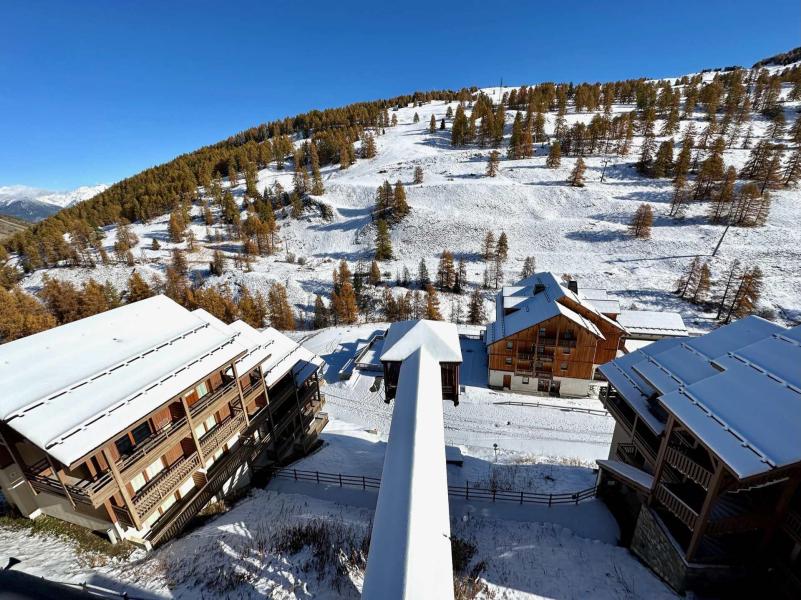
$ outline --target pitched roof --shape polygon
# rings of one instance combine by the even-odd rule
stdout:
[[[680,314],[673,312],[638,310],[621,310],[616,320],[624,326],[631,336],[644,335],[656,335],[678,337],[685,337],[689,334]]]
[[[379,360],[393,362],[402,361],[424,345],[437,362],[462,362],[462,357],[457,328],[455,324],[440,321],[420,320],[409,320],[394,323],[390,326],[384,341],[382,354]]]
[[[203,310],[190,312],[164,296],[156,296],[5,344],[0,346],[0,378],[6,387],[0,397],[0,420],[66,465],[70,465],[127,428],[219,367],[235,359],[245,367],[259,360],[267,362],[272,358],[264,352],[278,332],[261,333],[243,323],[226,324]],[[289,339],[290,346],[272,357],[273,363],[285,358],[297,345]],[[284,373],[307,356],[298,352],[297,360],[289,361]]]
[[[801,326],[790,330],[756,317],[748,317],[698,338],[662,340],[600,367],[601,371],[650,426],[656,418],[650,409],[649,397],[673,414],[720,457],[738,477],[744,478],[801,461],[801,368]]]

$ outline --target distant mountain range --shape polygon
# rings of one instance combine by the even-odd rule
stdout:
[[[55,213],[64,208],[95,196],[109,187],[106,183],[92,186],[82,186],[70,191],[59,192],[22,185],[0,186],[0,215],[7,215],[30,222],[35,222],[43,219]]]

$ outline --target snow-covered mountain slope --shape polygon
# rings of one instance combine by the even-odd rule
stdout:
[[[57,212],[63,208],[93,197],[109,187],[105,184],[90,186],[82,186],[66,192],[56,192],[23,185],[0,186],[0,213],[12,216],[29,221],[38,221]]]
[[[344,171],[333,165],[323,168],[325,194],[317,198],[331,207],[334,219],[325,221],[315,206],[308,206],[301,220],[278,215],[282,248],[275,256],[258,258],[249,268],[235,268],[230,260],[224,276],[207,279],[208,284],[227,284],[234,293],[242,286],[265,293],[276,280],[285,284],[300,316],[309,317],[315,294],[330,295],[332,269],[341,258],[355,264],[373,259],[375,227],[371,220],[376,188],[385,180],[404,182],[411,214],[391,231],[395,258],[380,265],[391,285],[406,266],[415,278],[420,260],[424,258],[433,277],[440,253],[447,248],[467,262],[470,287],[480,285],[485,267],[479,251],[486,231],[507,232],[510,257],[504,268],[507,283],[517,280],[525,257],[535,256],[538,269],[576,276],[580,286],[608,288],[628,308],[675,310],[683,314],[690,327],[701,331],[715,326],[714,315],[673,295],[676,282],[696,255],[709,260],[713,281],[720,279],[735,259],[747,266],[759,266],[765,274],[761,308],[774,311],[777,319],[790,323],[801,320],[801,226],[798,219],[801,195],[797,187],[776,190],[766,226],[755,228],[730,228],[715,258],[710,256],[726,227],[708,222],[708,203],[691,203],[683,219],[668,216],[673,189],[670,178],[652,179],[641,177],[634,168],[643,138],[636,134],[628,156],[607,155],[584,156],[587,167],[585,188],[571,187],[566,182],[577,158],[563,156],[560,168],[545,168],[548,145],[538,145],[534,158],[506,160],[506,150],[515,113],[508,110],[499,176],[484,176],[490,148],[450,146],[450,128],[428,132],[429,117],[443,118],[449,105],[439,101],[395,111],[399,123],[376,138],[379,153],[373,159],[361,159]],[[140,273],[160,278],[169,259],[168,215],[132,227],[141,240],[134,253]],[[213,249],[222,249],[232,260],[242,245],[238,240],[227,240],[224,225],[204,226],[196,204],[192,228],[198,243],[188,257],[197,280],[206,277]],[[124,289],[132,267],[120,263],[89,269],[40,270],[26,277],[24,286],[35,292],[45,273],[76,281],[92,277]],[[627,225],[639,204],[649,202],[655,213],[651,240],[632,238]],[[259,190],[278,181],[287,189],[292,189],[292,168],[279,171],[272,166],[257,173]],[[767,134],[769,120],[754,111],[741,129],[753,128],[751,147]],[[725,150],[724,164],[742,167],[751,151],[738,142]],[[692,121],[700,134],[707,124],[702,112],[695,112],[691,119],[682,119],[677,142]],[[784,101],[788,131],[797,117],[801,103]],[[569,105],[566,122],[590,121],[594,112],[577,112]],[[448,318],[457,298],[443,294],[443,315]],[[413,185],[413,170],[418,166],[424,170],[424,183]],[[553,134],[556,114],[546,114],[546,134]],[[111,254],[116,232],[110,226],[105,244]],[[504,91],[494,87],[485,91],[496,103]],[[613,113],[631,112],[636,106],[615,104]],[[243,183],[233,190],[235,198],[243,199]],[[158,240],[162,249],[151,250],[153,238]],[[657,120],[654,131],[661,131],[663,121]],[[286,260],[290,254],[303,262]]]

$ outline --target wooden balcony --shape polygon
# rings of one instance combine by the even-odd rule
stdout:
[[[190,431],[187,418],[183,417],[175,421],[169,423],[162,427],[141,443],[136,445],[130,454],[119,459],[116,464],[120,473],[125,481],[129,481],[157,458],[163,455],[166,451],[177,443],[183,438],[190,435]]]
[[[537,343],[540,346],[556,346],[556,337],[542,336],[538,338]]]
[[[616,449],[616,455],[621,461],[633,466],[637,466],[637,459],[636,461],[637,452],[635,446],[629,443],[618,443]]]
[[[195,422],[200,422],[210,413],[220,407],[223,403],[228,402],[238,398],[239,392],[236,380],[227,383],[220,388],[202,398],[190,407],[190,411],[192,418]]]
[[[785,532],[797,542],[801,545],[801,513],[792,510],[787,513],[782,526]]]
[[[32,465],[25,468],[25,476],[35,491],[47,493],[65,497],[69,496],[75,503],[82,503],[96,508],[102,505],[104,501],[112,496],[118,489],[110,472],[103,474],[94,481],[82,480],[65,475],[63,484],[55,474],[49,473],[50,465],[46,458]]]
[[[608,394],[606,398],[602,398],[602,402],[610,413],[611,413],[616,422],[620,423],[631,433],[633,426],[633,420],[628,417],[621,406],[625,401],[615,394]]]
[[[195,453],[190,456],[181,459],[159,474],[137,493],[132,499],[137,512],[143,520],[160,504],[167,495],[177,490],[184,481],[190,474],[201,466],[199,455]]]
[[[320,412],[315,415],[313,421],[308,425],[308,429],[307,433],[310,435],[319,435],[328,423],[329,419],[327,412]]]
[[[688,478],[702,486],[703,488],[708,490],[713,474],[713,473],[696,462],[676,447],[669,446],[665,454],[665,460],[678,471]]]
[[[564,338],[559,340],[559,346],[565,348],[575,348],[577,344],[577,340],[572,338],[568,339]]]
[[[664,507],[691,530],[695,529],[698,518],[698,513],[694,510],[675,494],[662,484],[659,484],[655,490],[655,497]]]
[[[256,382],[246,387],[243,387],[242,392],[243,397],[246,403],[250,400],[257,396],[265,391],[264,385],[261,380]]]
[[[208,432],[204,436],[200,438],[200,443],[203,454],[207,458],[211,455],[237,432],[242,431],[246,423],[243,411],[238,414],[228,418]]]
[[[650,464],[653,466],[655,463],[657,455],[657,449],[654,449],[649,443],[639,432],[635,431],[632,437],[632,441],[635,446]]]
[[[277,409],[279,407],[289,398],[294,396],[295,390],[293,386],[289,385],[275,392],[271,390],[268,395],[269,399],[269,403],[273,409]]]

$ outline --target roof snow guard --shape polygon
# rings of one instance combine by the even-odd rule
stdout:
[[[456,361],[454,341],[458,349],[458,337],[455,326],[443,327],[448,324],[425,321],[411,321],[391,325],[387,338],[389,359],[386,351],[381,359],[393,361],[402,355],[399,378],[373,526],[362,598],[369,600],[452,600],[454,596],[452,564],[440,362]],[[452,336],[441,337],[432,333],[450,331],[453,327]]]
[[[243,334],[240,327],[227,325],[203,311],[190,312],[163,295],[151,298],[83,319],[0,346],[0,379],[5,384],[0,400],[0,420],[65,465],[71,465],[215,370],[233,361],[243,361],[264,351],[270,341],[254,330],[256,337]]]
[[[801,461],[801,325],[790,330],[756,317],[748,317],[698,338],[661,340],[601,367],[601,371],[629,404],[639,413],[644,409],[643,397],[656,395],[660,404],[686,426],[728,466],[741,480]]]

